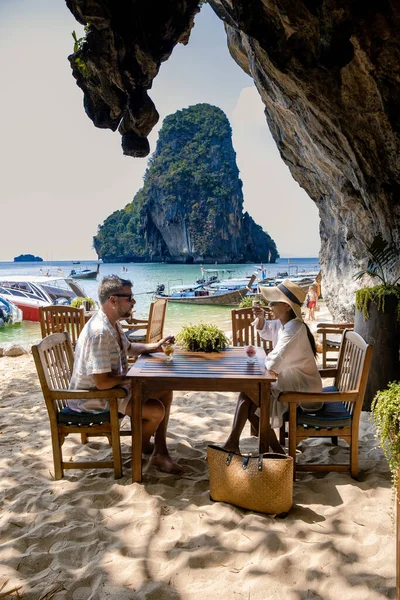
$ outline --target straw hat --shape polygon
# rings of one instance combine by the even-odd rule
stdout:
[[[288,279],[285,279],[275,287],[260,287],[260,290],[265,299],[270,302],[283,302],[290,305],[298,318],[302,319],[301,310],[301,306],[305,299],[307,294],[306,290],[302,288]]]

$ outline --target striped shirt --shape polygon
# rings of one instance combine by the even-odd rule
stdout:
[[[75,350],[74,367],[69,389],[97,389],[93,375],[107,373],[114,375],[126,375],[128,368],[127,353],[130,345],[118,321],[115,329],[101,308],[89,321],[85,326],[80,335]],[[69,400],[67,404],[72,409],[78,412],[85,412],[94,413],[108,410],[108,401],[104,399],[91,399],[87,400]]]

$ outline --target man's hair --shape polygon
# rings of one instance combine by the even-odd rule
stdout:
[[[103,306],[109,297],[115,294],[120,292],[122,288],[128,286],[132,287],[132,281],[125,279],[123,279],[116,275],[111,275],[103,277],[103,278],[99,285],[98,291],[98,295],[100,303]]]

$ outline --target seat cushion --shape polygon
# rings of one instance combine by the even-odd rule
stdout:
[[[69,408],[70,407],[65,407],[61,409],[58,415],[58,423],[77,425],[85,425],[98,424],[110,422],[110,411],[105,411],[98,413],[80,413]],[[125,415],[119,414],[118,417],[121,418]]]
[[[351,422],[351,415],[342,402],[336,402],[332,403],[327,403],[319,410],[312,413],[309,412],[305,413],[301,410],[298,411],[297,418],[297,424],[317,428],[326,428],[350,426]],[[325,392],[337,392],[338,390],[334,386],[330,386],[322,390]]]

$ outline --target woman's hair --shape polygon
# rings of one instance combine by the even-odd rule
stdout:
[[[303,324],[306,328],[308,340],[309,340],[314,357],[318,356],[317,355],[317,352],[315,339],[311,331],[306,323]],[[296,314],[294,312],[292,308],[289,313],[290,321],[294,318],[296,318]]]

